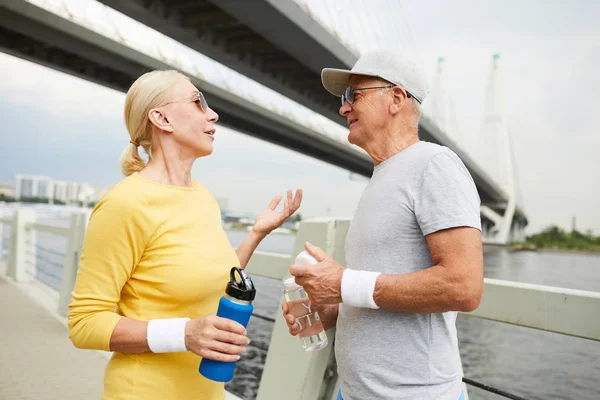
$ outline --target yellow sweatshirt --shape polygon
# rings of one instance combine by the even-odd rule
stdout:
[[[196,181],[191,188],[163,185],[146,180],[137,174],[133,174],[111,188],[94,209],[87,229],[68,318],[71,341],[79,348],[109,350],[110,337],[118,321],[124,316],[143,321],[161,318],[199,317],[215,312],[229,278],[230,267],[239,265],[239,261],[222,227],[219,207],[212,195]],[[105,372],[103,400],[175,400],[182,399],[222,400],[224,396],[224,384],[208,380],[199,374],[198,369],[201,358],[193,353],[155,353],[127,354],[114,352]]]

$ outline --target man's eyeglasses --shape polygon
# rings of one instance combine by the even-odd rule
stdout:
[[[199,92],[195,93],[192,99],[188,98],[177,100],[172,101],[165,104],[163,105],[167,105],[173,103],[185,101],[189,101],[194,102],[200,107],[203,112],[207,112],[209,107],[205,98],[202,93],[203,92]]]
[[[379,89],[390,88],[397,86],[395,85],[389,85],[385,86],[370,87],[362,88],[353,88],[350,86],[346,87],[344,93],[341,97],[341,102],[342,106],[347,100],[349,104],[353,104],[355,99],[355,92],[358,91],[375,89]],[[411,98],[413,96],[407,91],[406,90],[407,96],[407,98]]]

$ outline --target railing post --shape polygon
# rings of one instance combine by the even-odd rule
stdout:
[[[7,266],[7,275],[12,278],[17,282],[22,283],[29,282],[35,279],[35,266],[36,262],[35,253],[35,231],[26,227],[30,223],[35,222],[36,215],[34,210],[23,208],[14,211],[11,229],[8,265]],[[31,252],[27,252],[28,245],[30,245]]]
[[[312,353],[307,353],[302,349],[299,338],[290,336],[288,329],[281,312],[276,315],[275,325],[256,400],[284,399],[289,400],[306,400],[329,399],[332,395],[336,383],[335,379],[336,375],[333,356],[334,329],[328,330],[327,335],[329,343],[325,349]],[[304,242],[308,241],[320,247],[329,255],[333,257],[343,265],[345,261],[344,252],[344,243],[350,220],[322,219],[304,220],[300,225],[292,255],[292,262],[298,253],[304,250]]]
[[[71,297],[75,282],[80,259],[81,251],[90,213],[84,212],[82,213],[76,213],[71,215],[70,229],[60,285],[58,313],[63,316],[67,316],[68,312],[68,306],[71,300]]]

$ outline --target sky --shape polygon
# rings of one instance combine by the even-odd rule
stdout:
[[[600,114],[597,110],[600,81],[598,74],[600,68],[600,2],[583,0],[573,1],[427,1],[403,1],[406,18],[426,61],[432,70],[437,56],[445,57],[447,91],[453,102],[461,132],[471,141],[485,142],[487,138],[479,137],[486,83],[492,53],[501,54],[505,114],[513,144],[518,187],[530,222],[528,232],[534,232],[554,223],[570,231],[572,218],[576,216],[576,228],[582,231],[589,229],[600,235],[600,209],[597,204],[600,193]]]
[[[481,131],[483,107],[492,54],[500,53],[504,99],[504,112],[513,144],[520,204],[530,218],[527,232],[532,233],[554,223],[570,231],[572,216],[576,217],[577,229],[600,234],[600,212],[597,204],[600,193],[600,171],[597,152],[600,145],[600,114],[594,110],[600,86],[596,71],[600,71],[600,5],[593,1],[441,1],[428,0],[395,2],[371,0],[369,12],[397,19],[407,34],[401,41],[415,46],[422,56],[424,68],[432,79],[438,57],[444,56],[444,85],[456,115],[457,139],[477,159],[490,162],[485,153],[495,150],[493,139]],[[11,79],[0,79],[0,113],[3,123],[0,144],[0,183],[13,184],[16,173],[40,174],[61,180],[86,181],[97,187],[109,187],[122,179],[117,162],[129,139],[124,127],[122,115],[124,94],[5,54],[0,52],[0,74]],[[217,197],[227,198],[231,210],[256,213],[263,209],[274,195],[299,186],[306,192],[300,213],[305,216],[352,216],[367,181],[337,167],[218,126],[213,156],[197,160],[192,172],[194,178],[202,183]],[[374,17],[366,15],[366,25]],[[484,165],[490,172],[495,165]]]

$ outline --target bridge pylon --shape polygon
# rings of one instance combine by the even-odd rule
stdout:
[[[430,101],[425,106],[429,107],[430,113],[433,120],[438,127],[447,134],[450,139],[456,143],[460,144],[459,132],[455,115],[452,103],[449,99],[448,93],[446,87],[446,82],[444,70],[444,65],[445,61],[444,57],[439,57],[434,78],[430,97]]]
[[[502,178],[508,199],[505,204],[495,205],[481,205],[481,213],[484,218],[483,229],[484,239],[486,243],[503,245],[523,239],[525,224],[514,220],[517,207],[514,160],[510,135],[505,118],[503,88],[501,81],[501,74],[499,66],[500,55],[496,53],[493,57],[486,92],[482,124],[480,136],[484,145],[494,152],[494,157],[489,158],[485,161],[491,162],[497,178]],[[490,143],[498,139],[498,148]]]

